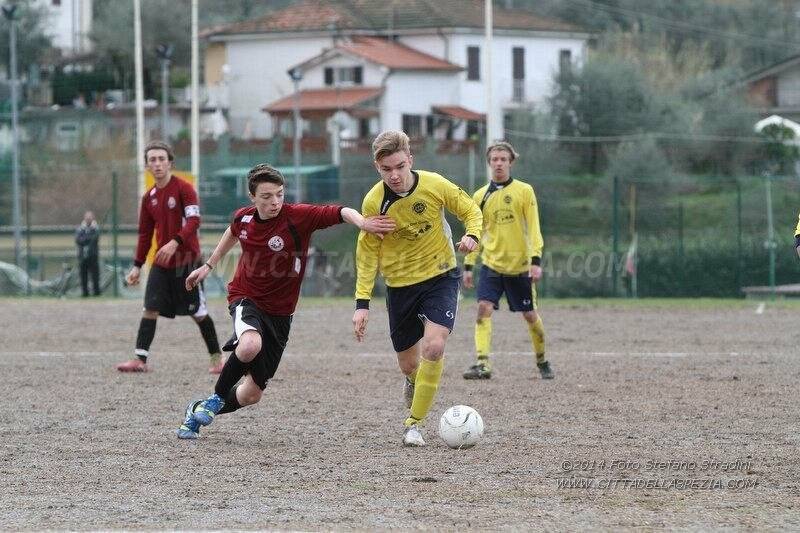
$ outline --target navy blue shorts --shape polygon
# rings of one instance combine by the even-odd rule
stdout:
[[[488,301],[494,304],[494,309],[499,309],[499,302],[504,292],[511,312],[525,312],[534,310],[536,297],[535,288],[530,277],[527,272],[516,275],[504,275],[482,264],[477,287],[477,299]]]
[[[401,352],[412,347],[423,337],[426,320],[445,327],[452,331],[457,311],[460,271],[456,268],[438,276],[410,286],[394,288],[387,287],[386,301],[390,327],[390,336],[395,352]]]

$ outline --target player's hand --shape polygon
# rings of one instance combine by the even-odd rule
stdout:
[[[352,319],[354,330],[355,337],[358,342],[362,342],[365,335],[368,319],[369,309],[357,309],[354,314]]]
[[[396,225],[393,219],[385,215],[375,215],[377,216],[366,217],[362,226],[361,229],[369,233],[374,234],[381,238],[386,234],[390,233],[395,230]]]
[[[458,243],[457,247],[460,252],[472,252],[478,248],[478,242],[474,238],[467,235],[464,235]]]
[[[179,246],[178,242],[174,240],[170,240],[170,241],[160,248],[157,252],[155,258],[156,263],[167,264],[172,257]]]
[[[125,278],[126,283],[130,286],[134,286],[138,284],[140,279],[140,268],[136,266],[133,266]]]
[[[466,288],[472,288],[473,286],[473,272],[471,271],[464,270],[462,274],[462,278],[463,286]]]
[[[535,283],[542,279],[543,272],[541,266],[537,265],[531,265],[529,272],[530,277],[531,277],[533,282]]]
[[[185,287],[187,291],[190,291],[207,277],[211,270],[206,264],[205,264],[192,271],[187,277],[185,283]]]

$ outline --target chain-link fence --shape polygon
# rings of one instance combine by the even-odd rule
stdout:
[[[512,170],[513,175],[532,184],[536,191],[545,241],[544,276],[539,292],[546,296],[741,296],[741,287],[770,283],[770,251],[768,239],[767,178],[753,175],[752,157],[729,168],[715,164],[711,167],[731,172],[731,176],[688,173],[697,163],[684,163],[698,150],[686,143],[668,143],[664,150],[667,171],[650,161],[621,165],[613,160],[615,147],[540,141],[519,136],[512,139],[522,156]],[[101,228],[100,251],[106,274],[105,293],[125,293],[125,288],[114,282],[114,264],[119,274],[130,265],[136,240],[138,197],[134,146],[128,137],[111,132],[103,139],[82,137],[72,144],[47,142],[48,136],[30,137],[23,143],[21,204],[22,240],[17,251],[13,234],[10,155],[0,158],[0,261],[9,264],[0,271],[0,294],[78,294],[74,232],[86,210],[93,210]],[[202,143],[200,189],[205,219],[201,235],[204,252],[210,253],[233,207],[247,201],[243,171],[261,161],[290,169],[292,162],[291,143],[284,139],[245,141],[223,138]],[[305,140],[301,164],[310,171],[304,175],[303,197],[319,202],[339,202],[358,208],[364,195],[377,180],[367,142],[345,142],[340,146],[339,166],[330,167],[334,158],[328,143]],[[355,232],[350,228],[338,227],[318,233],[313,243],[318,256],[310,267],[305,293],[350,295],[353,291]],[[415,167],[438,171],[471,192],[486,180],[483,145],[469,142],[414,140]],[[800,273],[792,245],[800,183],[796,177],[774,177],[770,180],[775,239],[774,281],[778,284],[793,283]],[[188,142],[176,142],[176,168],[189,170]],[[231,261],[211,285],[222,291],[235,262]],[[294,172],[287,172],[288,191],[294,190]],[[759,154],[759,146],[746,145],[743,153]],[[729,145],[723,153],[733,158]]]

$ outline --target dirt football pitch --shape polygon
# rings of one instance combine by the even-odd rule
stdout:
[[[402,381],[389,341],[385,307],[375,301],[365,342],[357,345],[351,334],[352,303],[347,300],[301,300],[283,362],[260,404],[216,419],[196,441],[179,441],[175,434],[188,400],[209,395],[214,383],[197,326],[187,318],[159,321],[148,374],[121,375],[113,367],[132,352],[142,304],[135,300],[79,301],[0,299],[0,370],[4,383],[0,418],[0,526],[3,530],[82,529],[275,529],[325,530],[424,529],[451,530],[707,529],[800,530],[800,304],[700,301],[546,301],[542,308],[554,381],[539,380],[521,318],[502,309],[494,317],[494,377],[488,381],[464,381],[460,374],[472,361],[474,302],[462,301],[456,328],[448,344],[442,385],[425,431],[427,448],[401,448]],[[482,414],[487,431],[473,450],[449,450],[437,436],[439,414],[454,403],[473,406]],[[231,328],[222,299],[209,302],[222,341]]]

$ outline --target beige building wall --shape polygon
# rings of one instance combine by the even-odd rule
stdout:
[[[223,71],[222,67],[227,63],[227,48],[226,43],[212,42],[207,45],[205,56],[205,83],[206,87],[220,84],[223,80]]]

